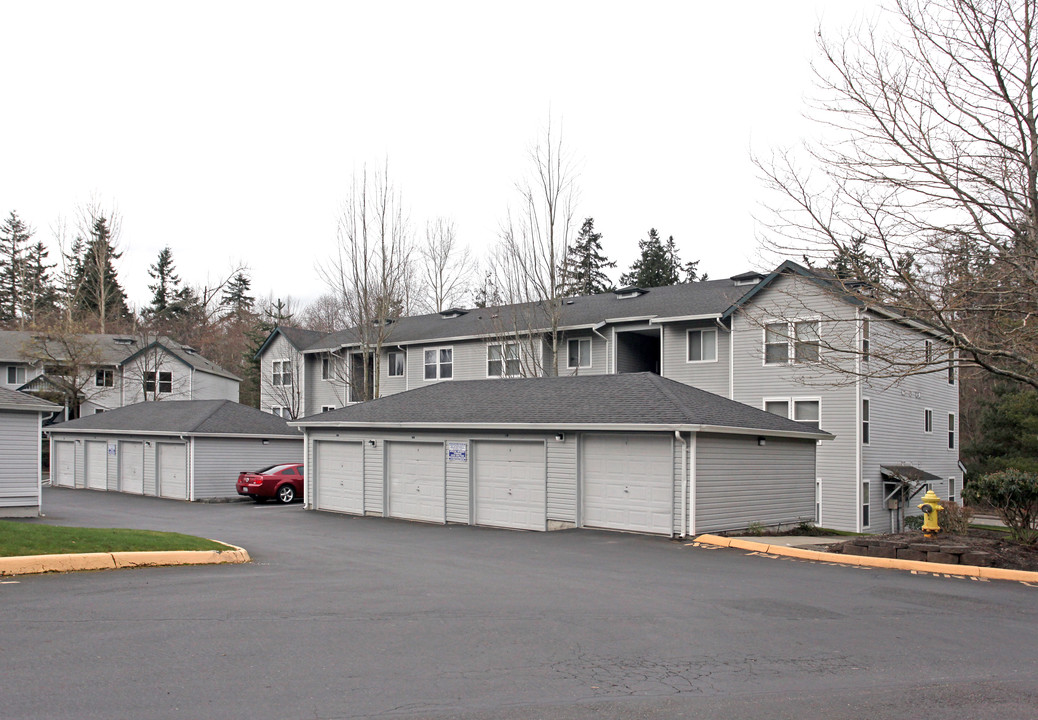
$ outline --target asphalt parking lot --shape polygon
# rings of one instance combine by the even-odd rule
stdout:
[[[0,716],[7,718],[354,718],[387,717],[516,718],[899,718],[933,715],[936,708],[952,708],[961,718],[1038,718],[1038,587],[756,557],[734,550],[709,550],[663,539],[590,531],[528,533],[305,512],[299,505],[197,504],[80,490],[45,489],[43,523],[176,530],[245,546],[255,561],[249,565],[160,568],[22,577],[0,584]]]

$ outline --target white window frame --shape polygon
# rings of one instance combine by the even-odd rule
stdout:
[[[406,353],[401,350],[392,350],[387,352],[387,377],[404,377],[406,374]],[[401,372],[397,373],[393,372],[392,356],[397,355],[401,356],[402,361],[401,366]]]
[[[924,408],[924,434],[932,434],[933,430],[933,411],[929,408]]]
[[[486,378],[508,378],[520,376],[522,371],[521,362],[521,350],[519,342],[515,341],[501,341],[497,342],[488,342],[486,348]],[[500,358],[495,361],[501,363],[501,372],[498,374],[491,374],[490,370],[491,354],[491,348],[495,347],[501,348],[501,353]],[[508,366],[509,361],[515,364],[515,372],[508,372]],[[508,351],[514,348],[514,357],[508,357]]]
[[[454,370],[453,346],[434,346],[432,347],[423,347],[423,381],[429,381],[450,380],[454,378],[453,368]],[[440,355],[442,350],[449,350],[451,353],[451,359],[450,363],[451,369],[451,375],[448,377],[443,377],[442,372],[442,366],[446,364],[440,360]],[[436,368],[436,373],[435,377],[427,377],[426,369],[431,365],[427,362],[426,354],[431,351],[435,352],[435,362],[431,366]]]
[[[821,317],[804,317],[790,320],[775,319],[764,321],[762,330],[763,366],[778,367],[792,365],[808,365],[820,362],[822,349],[821,342]],[[805,323],[815,323],[817,330],[817,340],[814,344],[817,349],[818,359],[814,360],[797,360],[796,353],[798,344],[797,335],[797,326]],[[767,343],[768,326],[786,324],[786,357],[784,361],[768,362],[767,355],[768,345],[780,345],[780,343]]]
[[[99,387],[103,388],[108,387],[114,387],[115,371],[111,368],[97,368],[95,371],[95,387]],[[107,382],[110,378],[111,382]]]
[[[173,393],[173,375],[172,371],[145,371],[144,376],[143,385],[145,393],[155,393],[157,388],[158,393]],[[169,375],[168,380],[163,378],[164,375]]]
[[[579,338],[571,338],[567,340],[567,369],[587,369],[592,367],[593,363],[593,345],[592,338],[588,337],[583,337]],[[588,347],[587,358],[587,365],[580,364],[580,343],[587,343]],[[572,343],[578,343],[577,356],[577,364],[573,366],[570,362],[572,355],[570,348]]]
[[[283,418],[283,413],[287,408],[280,406],[271,406],[271,413],[276,416]]]
[[[956,477],[948,477],[948,500],[951,502],[955,502],[956,487],[955,489]]]
[[[867,480],[862,482],[861,520],[863,529],[871,527],[870,489],[871,487],[870,481]]]
[[[861,419],[862,445],[867,446],[871,445],[871,403],[870,398],[862,398]]]
[[[326,355],[322,355],[321,360],[321,380],[327,381],[332,379],[331,362],[330,356]]]
[[[948,413],[948,450],[955,450],[957,441],[957,419],[955,413]]]
[[[9,365],[7,368],[7,385],[23,385],[25,382],[26,373],[24,367],[16,365]],[[14,379],[12,381],[12,374]]]
[[[928,365],[932,364],[933,358],[933,342],[930,340],[924,340],[924,356],[925,364]]]
[[[336,406],[332,405],[322,405],[321,410],[322,413],[332,411],[337,409]]]
[[[870,323],[870,319],[867,317],[863,317],[861,327],[861,358],[862,362],[866,363],[870,362],[871,352]]]
[[[821,429],[822,419],[822,406],[821,397],[792,397],[790,410],[792,415],[789,418],[797,422],[808,423],[818,422],[818,429]],[[796,415],[797,403],[812,402],[817,403],[818,409],[818,417],[817,421],[811,420],[805,421],[797,419]]]
[[[762,409],[766,412],[770,412],[767,408],[769,403],[783,403],[786,407],[786,413],[783,417],[789,419],[791,415],[791,398],[787,397],[764,397],[762,400]]]
[[[716,363],[718,360],[718,334],[716,328],[689,328],[686,333],[686,363],[690,364],[709,363]],[[697,360],[691,359],[691,335],[694,333],[700,333],[700,348],[701,354],[704,347],[703,337],[708,333],[713,335],[713,359],[703,358]]]
[[[276,387],[292,387],[293,383],[291,363],[290,359],[272,360],[272,367],[271,384]],[[284,382],[287,376],[288,382]]]

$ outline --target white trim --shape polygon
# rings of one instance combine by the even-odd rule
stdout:
[[[859,428],[860,446],[871,446],[871,398],[866,397],[862,397],[859,403]],[[869,410],[868,418],[865,417],[865,405],[867,402]],[[865,437],[865,424],[868,423],[868,438]]]
[[[762,397],[761,409],[768,413],[767,407],[768,403],[776,403],[781,402],[786,404],[786,414],[784,418],[791,419],[791,398],[788,396],[781,397],[777,396],[771,397]]]
[[[924,408],[924,429],[923,427],[924,434],[933,434],[933,410],[930,408]]]
[[[406,377],[407,373],[407,351],[402,347],[396,350],[388,349],[386,354],[387,378],[393,378]],[[391,356],[395,354],[403,355],[403,372],[395,375],[392,371],[392,367]],[[423,366],[423,376],[424,374],[424,364]]]
[[[705,320],[718,320],[722,318],[722,313],[705,314],[680,316],[660,317],[655,317],[650,319],[650,324],[659,324],[671,322],[679,322]]]
[[[718,363],[719,347],[719,335],[716,328],[690,328],[686,330],[686,346],[685,350],[686,364]],[[714,358],[711,360],[706,359],[694,360],[689,359],[691,346],[690,337],[693,332],[702,334],[707,333],[712,333],[714,337]],[[701,339],[700,347],[702,352],[703,343]]]
[[[647,315],[645,316],[626,317],[614,318],[607,318],[604,322],[609,324],[620,323],[641,322],[645,322],[651,326],[652,321],[658,317],[658,315]]]
[[[486,379],[505,379],[509,378],[520,377],[522,373],[522,363],[520,342],[513,340],[496,340],[494,341],[488,341],[485,345],[485,361],[484,366]],[[489,354],[491,346],[500,346],[502,349],[500,361],[501,365],[501,374],[497,375],[491,375],[489,371],[489,365],[490,359]],[[515,346],[516,350],[516,356],[512,359],[519,364],[519,372],[513,374],[507,373],[507,368],[508,358],[506,354],[506,349],[510,346]],[[423,354],[423,378],[424,376],[424,352]],[[544,363],[544,358],[542,353],[542,366]],[[452,370],[453,368],[453,352],[452,354]]]
[[[948,441],[948,450],[957,450],[958,446],[958,422],[957,413],[949,412],[948,414],[948,433],[947,437]]]
[[[446,346],[444,345],[438,345],[434,346],[423,346],[422,362],[422,375],[423,381],[431,382],[445,380],[453,380],[454,376],[454,362],[453,345]],[[442,377],[441,372],[440,350],[451,350],[451,376],[446,378]],[[426,368],[429,364],[425,358],[428,351],[436,351],[436,360],[435,364],[436,372],[436,377],[432,378],[426,377]]]
[[[951,502],[957,502],[955,499],[956,491],[954,486],[956,482],[956,478],[954,476],[950,476],[947,478],[948,486],[947,484],[948,492],[948,500]]]
[[[817,345],[819,354],[821,354],[822,348],[821,342],[822,316],[804,316],[787,319],[781,318],[765,319],[762,324],[762,367],[781,367],[795,365],[812,365],[820,361],[796,361],[796,326],[801,323],[817,322],[819,340]],[[786,323],[787,356],[785,362],[767,362],[767,326]],[[780,343],[771,343],[775,346]]]
[[[688,480],[689,484],[689,516],[688,529],[689,535],[694,537],[695,533],[696,497],[696,486],[697,475],[696,471],[697,461],[697,433],[691,433],[687,449],[689,460],[689,476]]]
[[[859,523],[862,529],[871,528],[871,481],[865,480],[859,483],[860,492],[859,513]],[[865,524],[864,515],[867,507],[868,511],[868,518],[869,522]],[[869,490],[867,494],[865,490],[867,486]]]

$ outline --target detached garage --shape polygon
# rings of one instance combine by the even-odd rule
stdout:
[[[63,409],[57,405],[18,391],[0,388],[0,517],[32,517],[40,514],[42,474],[41,469],[41,419]]]
[[[540,531],[572,527],[587,527],[670,536],[744,528],[752,522],[767,524],[793,523],[814,518],[815,458],[816,441],[833,437],[821,430],[649,373],[620,375],[444,382],[291,422],[306,431],[306,508],[441,523],[456,523]]]
[[[52,486],[113,491],[183,500],[196,500],[237,497],[234,485],[239,473],[279,463],[302,461],[303,437],[278,417],[228,400],[144,402],[48,427],[51,446]]]

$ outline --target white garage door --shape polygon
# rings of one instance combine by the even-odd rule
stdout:
[[[188,499],[187,484],[187,460],[186,445],[178,444],[158,443],[157,448],[158,491],[160,497],[183,499]]]
[[[63,487],[74,487],[75,450],[75,442],[63,441],[55,441],[53,446],[54,454],[51,460],[51,484]]]
[[[312,480],[315,493],[317,509],[359,514],[363,514],[363,465],[362,444],[358,442],[342,442],[320,441],[314,444],[316,472]]]
[[[85,461],[86,488],[103,490],[107,489],[107,442],[85,441],[86,454]]]
[[[673,533],[673,518],[674,476],[671,438],[663,436],[624,436],[588,435],[582,441],[583,505],[583,525],[593,527],[669,535]]]
[[[143,479],[143,459],[144,447],[142,442],[119,442],[119,489],[124,492],[139,494],[143,494],[144,490]]]
[[[546,527],[546,482],[545,449],[543,442],[477,441],[472,445],[475,523],[480,525],[544,531]]]
[[[445,522],[445,462],[443,443],[386,442],[386,461],[389,495],[389,515],[393,517],[434,522]]]

